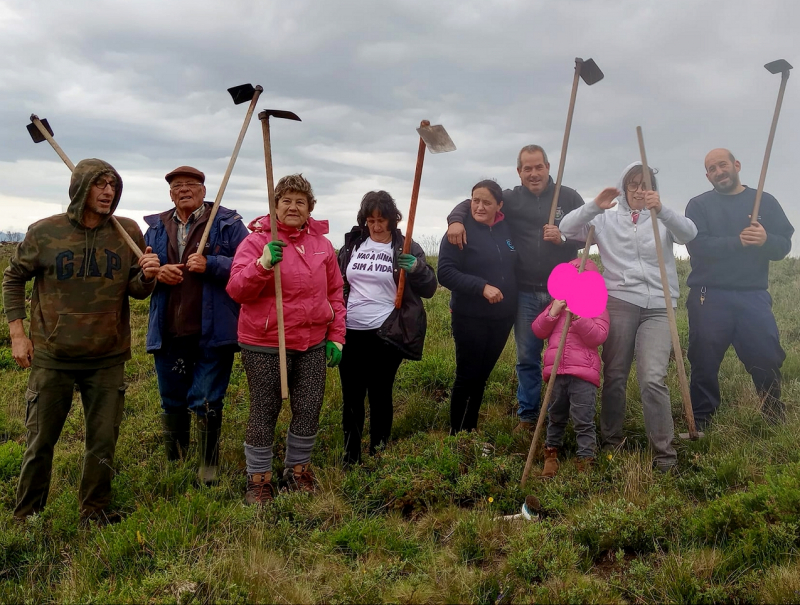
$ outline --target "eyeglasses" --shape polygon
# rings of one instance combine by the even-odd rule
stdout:
[[[180,183],[174,183],[170,184],[170,190],[175,191],[180,189],[184,187],[188,187],[192,189],[198,188],[204,186],[200,183],[194,182],[189,183],[187,182],[182,182]]]
[[[646,184],[643,182],[635,183],[637,182],[629,182],[626,187],[628,191],[633,192],[637,191],[640,187],[643,191],[647,191]]]
[[[112,190],[116,190],[117,186],[116,180],[99,178],[92,184],[100,190],[105,190],[107,186],[110,186]]]

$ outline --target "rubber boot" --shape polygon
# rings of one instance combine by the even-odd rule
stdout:
[[[198,472],[198,477],[201,482],[207,485],[216,482],[219,462],[219,449],[218,445],[222,419],[222,415],[221,411],[215,412],[211,411],[207,416],[197,418],[200,461],[200,466]]]
[[[553,447],[545,447],[544,451],[545,459],[543,470],[541,476],[543,478],[554,478],[559,468],[559,465],[557,457],[558,449]]]
[[[176,461],[185,458],[188,450],[190,439],[191,417],[187,411],[173,414],[162,413],[161,417],[166,456],[169,461]]]

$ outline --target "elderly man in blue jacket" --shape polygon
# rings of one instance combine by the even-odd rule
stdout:
[[[210,216],[213,204],[205,200],[205,174],[193,167],[181,166],[166,175],[174,208],[144,218],[149,227],[145,235],[146,242],[158,256],[161,264],[157,278],[158,282],[151,298],[146,348],[154,357],[162,405],[162,423],[166,454],[169,461],[184,457],[190,441],[191,412],[197,417],[200,458],[199,479],[206,484],[215,481],[218,467],[218,443],[222,420],[223,398],[229,382],[237,340],[239,306],[225,293],[232,260],[239,243],[249,234],[237,212],[220,206],[214,218],[204,250],[197,249]]]

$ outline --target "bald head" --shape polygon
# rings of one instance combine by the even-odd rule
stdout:
[[[739,162],[728,149],[718,148],[709,152],[705,158],[705,165],[707,178],[717,192],[727,195],[734,195],[739,193],[745,189],[741,184],[739,178],[739,173],[741,166]]]
[[[711,159],[715,159],[726,155],[731,164],[737,161],[734,156],[730,150],[723,148],[712,149],[706,156],[705,159],[705,165],[707,169]]]

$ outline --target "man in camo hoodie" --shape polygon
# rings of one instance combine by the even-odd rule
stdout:
[[[33,223],[13,256],[3,278],[3,301],[11,336],[13,357],[22,368],[32,367],[26,394],[27,448],[23,460],[14,515],[19,521],[42,510],[46,504],[51,478],[53,452],[70,409],[75,384],[80,389],[85,419],[85,451],[79,493],[81,519],[105,522],[117,517],[104,511],[110,501],[113,458],[124,406],[124,362],[131,357],[129,298],[145,299],[153,290],[160,261],[148,248],[139,261],[109,220],[118,206],[122,190],[121,177],[112,166],[96,158],[80,161],[73,172],[69,190],[70,204],[67,212]],[[25,283],[33,278],[30,339],[24,334]],[[125,230],[142,250],[145,239],[132,219],[117,218]]]

